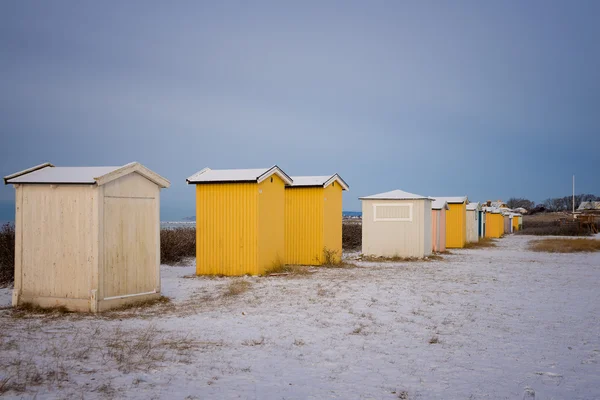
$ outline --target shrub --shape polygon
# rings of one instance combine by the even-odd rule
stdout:
[[[529,221],[525,223],[522,230],[516,232],[516,234],[527,235],[550,236],[587,236],[591,233],[589,230],[581,228],[577,222],[563,222],[556,220],[554,221]]]
[[[534,241],[530,244],[530,249],[537,252],[563,253],[586,252],[591,252],[600,251],[600,240],[579,238],[577,239],[546,239]]]
[[[161,263],[170,264],[175,264],[180,262],[187,257],[194,257],[196,253],[196,232],[195,228],[187,228],[166,229],[162,229],[160,234],[161,246]]]
[[[342,226],[342,239],[343,249],[351,250],[354,249],[359,249],[362,245],[362,225],[359,223],[344,223]]]
[[[13,284],[14,279],[14,271],[15,249],[15,230],[12,224],[7,223],[0,227],[0,287]]]

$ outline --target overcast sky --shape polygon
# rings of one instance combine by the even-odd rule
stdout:
[[[144,1],[0,1],[0,175],[5,175],[48,160],[58,166],[119,165],[136,160],[171,180],[173,186],[163,192],[163,215],[170,218],[193,214],[194,192],[184,179],[202,168],[258,168],[277,164],[290,175],[324,175],[339,172],[352,188],[344,197],[344,210],[361,210],[357,197],[397,189],[425,195],[466,196],[475,201],[519,196],[537,201],[571,193],[571,174],[576,174],[577,192],[600,194],[598,171],[600,163],[600,1],[471,1],[382,1],[211,2],[195,1]],[[14,201],[14,188],[0,187],[0,201]]]

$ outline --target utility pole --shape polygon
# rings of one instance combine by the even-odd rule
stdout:
[[[573,175],[573,194],[572,203],[573,217],[575,217],[575,175]]]

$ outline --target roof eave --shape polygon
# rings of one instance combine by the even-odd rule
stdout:
[[[48,162],[45,163],[20,171],[4,177],[4,181],[5,185],[12,184],[9,180],[14,179],[16,178],[27,174],[47,167],[54,167],[54,165]]]

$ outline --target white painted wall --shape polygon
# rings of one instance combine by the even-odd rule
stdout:
[[[431,200],[362,200],[362,251],[364,255],[382,257],[422,257],[429,256],[432,252],[431,223]]]

